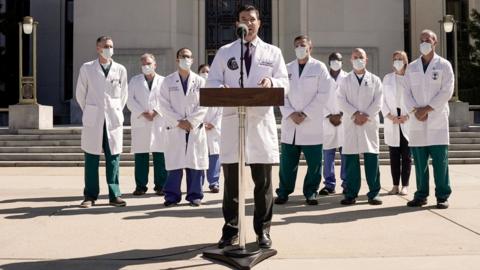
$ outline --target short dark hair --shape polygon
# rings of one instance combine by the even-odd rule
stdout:
[[[239,6],[239,7],[236,14],[237,20],[238,22],[240,19],[240,13],[246,11],[255,11],[257,16],[257,19],[260,19],[260,15],[259,11],[255,6],[247,4]]]
[[[198,71],[199,72],[205,67],[209,67],[209,65],[207,64],[201,64],[200,66],[199,64]]]
[[[97,45],[101,43],[102,42],[109,40],[111,40],[113,39],[109,36],[101,36],[97,38],[96,43]]]
[[[331,61],[334,60],[339,60],[337,59],[343,60],[343,56],[338,52],[334,52],[330,54],[328,58],[330,62]],[[341,57],[338,57],[339,56]]]
[[[179,49],[176,54],[176,58],[178,59],[180,55],[181,52],[185,50],[187,50],[192,51],[188,48],[186,47],[182,47],[184,48]]]

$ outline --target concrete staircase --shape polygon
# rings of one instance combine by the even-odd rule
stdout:
[[[31,166],[59,166],[64,167],[83,166],[84,155],[80,147],[80,141],[81,127],[60,126],[50,130],[19,130],[17,134],[9,134],[7,128],[0,129],[0,167],[12,167],[16,166],[20,167]],[[449,150],[450,164],[480,164],[480,126],[463,129],[457,128],[452,128],[450,133],[451,143]],[[130,127],[125,127],[124,132],[124,152],[121,156],[121,166],[133,166],[134,162],[133,155],[130,154],[131,132]],[[384,144],[383,137],[383,129],[380,130],[381,146],[380,160],[381,164],[389,164],[389,160],[388,147]],[[337,163],[340,155],[337,153]],[[305,164],[302,157],[302,164]]]

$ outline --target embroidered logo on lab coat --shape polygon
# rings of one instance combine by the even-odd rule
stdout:
[[[290,72],[288,75],[288,79],[291,80],[292,74]]]
[[[439,78],[439,74],[438,71],[433,71],[432,74],[432,78],[433,80],[437,80]]]
[[[230,70],[235,70],[239,68],[239,67],[234,57],[232,57],[228,60],[227,65]]]

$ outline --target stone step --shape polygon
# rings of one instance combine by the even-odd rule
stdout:
[[[84,167],[84,161],[0,161],[0,167]],[[449,158],[449,164],[480,164],[480,158],[465,159],[461,158]],[[135,162],[131,161],[120,161],[120,166],[125,167],[133,167]],[[380,161],[380,165],[389,165],[389,160],[381,159]],[[305,166],[306,164],[305,160],[301,160],[299,165]],[[100,166],[105,167],[105,161],[100,161]],[[335,163],[337,166],[340,165],[340,161],[338,159]],[[152,162],[150,162],[150,166],[154,166]],[[363,165],[363,160],[361,160],[361,164]]]

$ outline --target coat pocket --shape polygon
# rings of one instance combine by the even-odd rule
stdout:
[[[98,109],[96,106],[87,104],[83,110],[82,123],[84,127],[92,127],[96,125],[97,121],[97,113]]]

